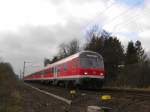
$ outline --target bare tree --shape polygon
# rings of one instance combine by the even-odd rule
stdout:
[[[76,39],[72,39],[74,40],[70,41],[70,43],[66,44],[64,43],[60,44],[59,48],[59,52],[58,55],[59,59],[61,59],[76,53],[79,52],[80,48],[79,45],[79,41]]]
[[[68,45],[68,55],[71,55],[76,53],[79,52],[80,48],[79,45],[79,41],[76,39],[72,40]]]
[[[58,55],[59,59],[61,59],[68,56],[68,47],[67,49],[68,45],[64,43],[63,43],[59,45],[59,51]]]

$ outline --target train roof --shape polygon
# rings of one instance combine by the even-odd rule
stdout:
[[[58,61],[48,65],[48,66],[43,69],[46,69],[53,66],[60,64],[73,59],[79,57],[81,54],[86,53],[94,53],[99,55],[100,57],[101,55],[95,52],[91,51],[81,51],[77,53],[62,59]]]

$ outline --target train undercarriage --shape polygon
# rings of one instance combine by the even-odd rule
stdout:
[[[33,80],[31,81],[29,80],[25,82],[36,82],[45,84],[50,85],[60,86],[61,87],[73,89],[101,89],[103,85],[103,81],[104,83],[103,79],[95,78],[71,78],[73,79],[69,78],[71,79],[61,79],[45,80]]]

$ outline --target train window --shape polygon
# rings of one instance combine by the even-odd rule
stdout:
[[[49,70],[46,70],[46,74],[50,73],[49,72]]]
[[[48,69],[47,72],[50,73],[51,73],[51,69]]]
[[[45,70],[45,74],[47,74],[47,70]]]
[[[44,71],[41,71],[41,74],[44,74]]]
[[[53,67],[51,72],[54,74],[54,69]]]
[[[82,57],[80,60],[81,67],[88,68],[94,68],[103,67],[104,65],[103,66],[103,61],[98,57]]]
[[[75,63],[75,67],[77,68],[78,67],[78,63],[76,61]]]
[[[61,72],[60,71],[60,68],[58,68],[60,67],[56,68],[57,73]]]
[[[43,74],[43,71],[40,71],[39,74]]]
[[[43,69],[42,74],[45,74],[45,71]]]
[[[67,69],[67,65],[68,64],[64,63],[64,71],[68,70]]]
[[[56,68],[56,73],[58,74],[60,71],[60,67],[58,65]]]
[[[72,64],[74,69],[76,66],[74,62]]]
[[[77,68],[77,62],[75,60],[73,63],[73,68]]]
[[[50,67],[49,72],[52,73],[52,68],[51,69]]]

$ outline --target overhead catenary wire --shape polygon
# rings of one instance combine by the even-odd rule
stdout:
[[[141,2],[136,2],[133,6],[122,12],[118,15],[117,15],[109,20],[109,21],[103,24],[102,26],[103,30],[105,26],[112,24],[112,22],[116,20],[121,16],[123,15],[121,14],[125,14],[128,13],[131,9],[135,8],[136,5],[140,3]],[[97,16],[101,14],[105,14],[105,12],[109,10],[112,6],[117,5],[115,4],[117,0],[115,0],[110,6],[106,8],[98,14],[97,15]],[[96,20],[92,20],[87,23],[88,25],[85,26],[87,27],[89,25],[91,25],[89,24],[93,22]],[[119,25],[118,23],[117,25]],[[94,25],[94,24],[93,23],[93,25]]]
[[[99,15],[102,14],[100,15],[105,14],[105,12],[109,10],[113,5],[117,5],[115,4],[117,0],[116,0],[107,7],[101,11],[96,13],[96,15]],[[96,20],[91,19],[93,20],[91,20],[87,23],[86,24],[87,27],[89,24],[94,22]]]
[[[122,28],[120,27],[124,25],[125,27],[125,25],[128,26],[132,21],[136,26],[136,30],[137,28],[141,31],[139,32],[144,32],[144,31],[140,23],[138,22],[139,19],[142,19],[143,14],[145,14],[149,15],[149,11],[143,11],[142,13],[138,12],[138,14],[136,14],[135,13],[138,11],[139,10],[134,10],[137,11],[133,14],[135,14],[134,16],[133,16],[126,21],[128,22],[125,22],[123,21],[119,23],[114,26],[114,31],[113,29],[114,33],[117,29]],[[133,20],[138,20],[136,21]]]
[[[104,27],[109,24],[109,25],[113,23],[112,22],[116,20],[117,19],[119,19],[117,18],[123,15],[121,14],[126,14],[127,13],[132,9],[137,7],[133,7],[140,3],[141,2],[138,2],[134,4],[135,5],[126,10],[122,12],[118,15],[114,17],[104,24],[103,23],[103,27]],[[110,22],[111,22],[111,23],[110,24]]]
[[[131,21],[132,23],[136,18],[137,20],[139,16],[138,14],[132,17],[127,18],[129,19],[126,18],[127,21],[125,22],[126,21],[122,21],[118,23],[115,25],[114,24],[113,32],[117,32],[115,31],[121,27],[121,25],[129,25]]]

